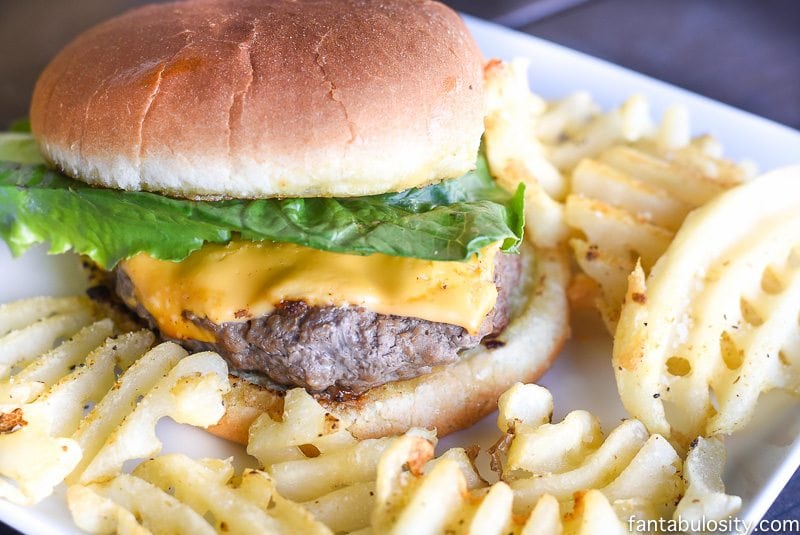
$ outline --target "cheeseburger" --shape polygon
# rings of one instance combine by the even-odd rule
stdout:
[[[507,192],[493,182],[480,148],[483,129],[483,57],[458,15],[440,3],[420,0],[240,0],[201,0],[156,4],[131,11],[83,33],[56,56],[37,81],[30,113],[32,134],[46,164],[0,163],[0,231],[16,254],[39,241],[51,242],[51,252],[76,251],[103,269],[120,299],[161,336],[195,350],[215,350],[227,360],[234,384],[223,421],[211,431],[238,441],[246,440],[248,424],[262,411],[279,411],[285,390],[301,386],[356,423],[350,428],[359,438],[401,432],[413,426],[435,427],[443,434],[469,425],[494,408],[497,396],[517,381],[533,381],[545,370],[566,336],[565,265],[559,252],[538,250],[523,241],[523,187]]]

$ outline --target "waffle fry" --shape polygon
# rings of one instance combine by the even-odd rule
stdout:
[[[498,427],[506,433],[495,459],[505,456],[507,461],[501,469],[501,481],[493,485],[469,488],[459,467],[443,458],[430,470],[432,450],[428,442],[413,436],[402,437],[393,443],[380,460],[375,487],[375,508],[372,514],[371,530],[380,533],[432,533],[560,534],[627,533],[631,520],[668,518],[692,507],[697,514],[730,514],[739,508],[738,498],[725,495],[718,477],[722,467],[721,443],[717,441],[698,447],[688,461],[686,483],[681,477],[682,462],[670,444],[661,436],[649,435],[641,423],[630,419],[610,433],[604,442],[595,418],[582,411],[573,412],[559,424],[548,423],[552,409],[552,399],[548,391],[535,385],[516,385],[501,398]]]
[[[741,508],[741,501],[739,497],[725,494],[722,479],[722,473],[726,455],[724,445],[720,440],[715,438],[707,439],[700,437],[688,454],[684,467],[683,477],[686,487],[684,495],[676,509],[674,517],[697,522],[704,518],[709,519],[720,520],[734,515]]]
[[[274,420],[267,414],[263,414],[254,421],[249,430],[248,453],[254,456],[266,467],[281,462],[306,458],[303,448],[307,452],[315,450],[321,454],[355,444],[356,440],[346,429],[351,423],[326,411],[319,403],[302,389],[292,389],[287,392],[284,401],[283,415],[280,421]]]
[[[211,459],[197,461],[180,454],[169,454],[141,463],[131,475],[119,475],[107,482],[72,486],[68,492],[68,503],[77,526],[91,533],[212,533],[223,532],[245,534],[256,529],[260,532],[280,534],[308,533],[313,534],[330,534],[330,530],[318,522],[300,506],[285,499],[276,493],[271,478],[262,471],[246,470],[235,482],[233,468],[230,461]]]
[[[564,221],[562,201],[566,194],[568,185],[565,177],[548,159],[545,146],[535,135],[534,127],[537,119],[547,105],[543,100],[529,91],[527,83],[528,61],[516,60],[511,63],[492,61],[486,66],[485,75],[487,108],[485,121],[486,129],[484,139],[487,157],[492,173],[500,184],[512,190],[522,181],[526,186],[526,218],[528,235],[538,246],[553,247],[563,242],[568,236],[569,230]]]
[[[275,420],[267,414],[261,415],[251,426],[247,452],[256,457],[274,481],[277,491],[287,498],[304,504],[314,517],[323,522],[336,532],[351,531],[368,527],[373,504],[376,472],[380,458],[397,438],[391,437],[358,441],[347,431],[348,421],[330,413],[303,389],[294,389],[287,392],[284,403],[284,412],[281,420]],[[459,453],[451,454],[452,461],[461,466],[467,477],[474,482],[480,480],[461,449]],[[419,429],[409,431],[410,435],[417,436],[430,444],[435,444],[435,433]]]
[[[184,531],[198,534],[209,535],[216,533],[212,526],[192,509],[159,488],[139,478],[126,474],[122,474],[107,482],[93,484],[88,486],[74,485],[67,489],[67,502],[74,522],[82,530],[89,533],[119,533],[120,535],[162,532],[180,533]]]
[[[667,248],[687,214],[732,187],[744,183],[755,174],[751,163],[735,163],[723,158],[720,144],[708,135],[692,138],[689,113],[679,105],[666,110],[659,124],[653,120],[647,98],[634,94],[618,107],[603,113],[587,92],[580,92],[550,103],[529,92],[525,61],[506,63],[494,61],[486,66],[485,77],[488,91],[485,142],[489,164],[499,183],[511,186],[523,181],[527,186],[526,219],[530,222],[528,236],[539,246],[552,247],[568,243],[581,270],[599,285],[595,303],[611,333],[615,330],[627,286],[627,277],[640,257],[647,273]],[[586,293],[578,290],[570,293],[580,300]]]
[[[632,273],[613,351],[613,361],[622,400],[629,413],[641,419],[650,430],[664,435],[683,448],[695,437],[727,434],[743,427],[750,418],[760,394],[775,387],[800,392],[800,364],[797,326],[800,298],[800,203],[800,168],[794,167],[772,172],[716,198],[689,216],[672,244],[647,278],[640,266]]]
[[[647,518],[670,517],[684,487],[679,474],[682,466],[680,457],[663,437],[649,434],[643,425],[635,420],[626,420],[604,438],[596,418],[584,411],[573,411],[562,422],[551,424],[548,417],[552,410],[552,397],[546,389],[533,385],[517,384],[500,397],[498,428],[506,433],[495,455],[495,466],[514,494],[514,513],[523,515],[530,514],[543,496],[552,496],[568,511],[572,509],[575,493],[594,489],[599,490],[622,519],[632,515]],[[527,407],[525,412],[514,407]]]
[[[0,306],[0,360],[4,365],[0,391],[3,395],[0,413],[2,428],[0,435],[0,497],[19,504],[33,504],[52,493],[54,487],[66,479],[87,483],[117,476],[126,460],[152,455],[160,450],[161,444],[153,432],[157,419],[168,415],[179,421],[205,427],[217,421],[224,411],[221,396],[227,388],[227,366],[218,355],[207,353],[186,357],[186,351],[173,344],[163,344],[153,349],[154,335],[148,331],[119,333],[112,320],[102,317],[89,300],[81,298],[37,298]]]
[[[627,285],[627,275],[633,268],[638,257],[647,272],[666,249],[688,213],[728,189],[749,180],[752,174],[748,166],[738,166],[706,151],[705,138],[685,142],[684,136],[669,133],[675,126],[669,124],[678,120],[672,117],[686,114],[675,108],[666,114],[662,128],[654,134],[627,145],[616,145],[579,162],[572,171],[572,190],[567,199],[566,222],[579,236],[569,242],[581,269],[600,284],[601,292],[597,305],[610,331],[614,332]]]
[[[162,415],[204,426],[219,419],[227,371],[218,356],[206,353],[188,355],[171,343],[149,349],[154,337],[148,332],[125,333],[102,340],[116,330],[111,320],[100,320],[79,329],[72,337],[39,357],[25,357],[2,386],[19,404],[7,411],[0,447],[24,458],[26,447],[37,479],[2,465],[6,477],[17,478],[20,494],[15,501],[33,503],[66,478],[68,506],[78,527],[90,533],[226,532],[315,533],[374,532],[385,533],[624,533],[627,519],[667,518],[674,514],[723,516],[734,513],[741,500],[725,494],[720,478],[725,450],[718,440],[700,441],[690,454],[682,480],[680,458],[665,438],[649,434],[640,422],[629,419],[604,438],[596,418],[584,411],[571,412],[561,423],[550,423],[554,406],[551,394],[539,386],[517,384],[499,400],[498,428],[504,435],[494,459],[502,480],[490,486],[475,469],[471,455],[458,447],[434,458],[435,434],[415,429],[403,436],[357,441],[347,430],[348,421],[327,411],[301,388],[287,392],[281,420],[263,414],[251,427],[249,451],[262,461],[264,470],[246,470],[236,476],[230,460],[208,459],[197,461],[180,454],[163,455],[141,463],[131,474],[121,474],[124,461],[153,455],[160,447],[152,428]],[[34,316],[53,317],[43,300]],[[59,309],[89,304],[53,302]],[[6,335],[28,328],[23,321]],[[85,417],[85,399],[95,404]],[[124,371],[117,379],[114,366]]]

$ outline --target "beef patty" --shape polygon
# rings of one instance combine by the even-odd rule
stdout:
[[[262,373],[270,382],[287,387],[301,386],[312,392],[326,393],[336,398],[346,395],[357,395],[373,387],[393,381],[411,378],[430,372],[433,366],[456,362],[460,350],[476,346],[483,338],[497,336],[509,322],[509,292],[519,284],[521,263],[518,255],[499,253],[495,261],[495,283],[499,292],[495,307],[487,315],[476,335],[470,335],[463,327],[410,317],[380,314],[356,306],[311,306],[301,301],[283,302],[267,315],[244,322],[216,324],[185,310],[185,316],[202,328],[214,333],[217,342],[212,343],[193,340],[174,340],[193,351],[215,351],[225,358],[232,371]],[[115,290],[126,303],[135,303],[132,283],[123,270],[118,268],[115,277]],[[156,323],[141,305],[134,308],[153,328]]]

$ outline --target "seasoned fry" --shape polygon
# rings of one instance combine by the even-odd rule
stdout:
[[[695,451],[686,481],[681,478],[682,462],[674,448],[662,436],[649,434],[643,425],[635,420],[625,421],[604,439],[596,418],[583,411],[571,412],[562,422],[551,425],[552,397],[546,389],[533,385],[518,384],[503,395],[499,405],[498,428],[506,434],[498,443],[495,459],[500,465],[501,481],[490,486],[469,487],[461,469],[443,458],[430,470],[432,451],[429,443],[414,436],[401,437],[392,443],[380,460],[375,487],[376,498],[371,527],[379,533],[588,533],[627,532],[628,518],[643,519],[671,518],[687,484],[693,485],[692,500],[701,496],[711,511],[717,502],[727,504],[726,514],[735,511],[739,504],[734,497],[726,496],[718,480],[721,463],[719,449],[703,447]],[[697,475],[697,470],[710,470],[714,476]],[[715,448],[721,448],[721,443],[713,442]]]
[[[280,462],[307,458],[301,448],[311,446],[320,453],[335,450],[345,446],[355,444],[357,440],[346,430],[351,422],[343,420],[327,411],[302,389],[292,389],[285,394],[282,421],[275,421],[266,413],[258,417],[250,427],[247,451],[261,462],[264,467]]]
[[[261,472],[245,471],[238,488],[229,484],[233,474],[233,469],[229,461],[214,460],[194,461],[185,456],[173,454],[159,457],[141,464],[134,472],[135,476],[140,477],[165,491],[172,489],[176,498],[186,503],[202,516],[210,512],[213,516],[215,529],[237,533],[247,533],[255,526],[259,526],[266,531],[276,533],[329,533],[327,529],[298,507],[282,499],[275,491],[271,478]],[[274,503],[274,514],[270,509],[270,503]]]
[[[66,310],[62,313],[55,312],[59,308],[54,308],[47,311],[49,317],[44,317],[29,325],[20,328],[8,327],[3,327],[1,331],[8,331],[0,340],[0,380],[8,378],[16,369],[24,366],[29,363],[35,358],[51,348],[58,339],[64,337],[70,337],[83,327],[91,323],[93,318],[93,312],[90,306],[84,304],[82,300],[75,300],[68,303],[76,305],[73,310]],[[13,304],[8,306],[5,316],[10,317],[13,313]],[[16,317],[13,322],[9,322],[9,327],[17,324]]]
[[[748,181],[754,174],[752,163],[734,163],[723,158],[720,144],[709,136],[692,137],[688,110],[676,105],[666,110],[659,124],[652,119],[647,99],[636,94],[611,111],[602,112],[587,93],[580,92],[550,103],[529,92],[526,74],[527,62],[493,62],[484,71],[489,92],[485,139],[489,164],[498,181],[510,188],[525,182],[528,235],[539,247],[555,247],[568,242],[582,271],[597,283],[599,291],[594,300],[610,332],[614,333],[627,286],[627,277],[640,257],[646,273],[664,252],[688,213],[730,188]]]
[[[22,404],[31,402],[53,385],[62,377],[68,374],[83,362],[87,354],[100,345],[114,333],[114,323],[108,319],[103,319],[83,328],[70,339],[46,353],[6,381],[0,382],[0,399],[9,404]]]
[[[147,461],[138,466],[132,475],[122,474],[107,482],[72,486],[68,492],[68,504],[77,525],[90,533],[212,533],[225,532],[240,534],[259,532],[292,534],[296,533],[329,534],[330,530],[318,522],[300,506],[286,500],[276,493],[269,475],[259,471],[246,470],[236,482],[233,478],[234,471],[230,461],[211,459],[196,461],[179,454],[170,454]]]
[[[191,508],[157,487],[139,478],[126,474],[122,474],[107,482],[88,485],[72,485],[67,492],[67,502],[74,521],[79,528],[89,533],[113,533],[126,534],[149,533],[180,533],[215,534],[216,530]]]
[[[632,272],[613,351],[613,361],[620,393],[627,411],[683,448],[695,437],[730,433],[743,427],[749,420],[760,394],[776,387],[796,392],[800,389],[800,361],[797,340],[797,320],[800,309],[800,264],[798,256],[800,233],[800,167],[778,170],[722,195],[689,216],[672,244],[647,278],[641,267]]]
[[[257,422],[251,434],[251,450],[276,461],[261,470],[246,470],[236,477],[231,461],[211,459],[195,461],[181,454],[163,455],[140,464],[131,475],[119,474],[105,481],[70,486],[68,493],[69,505],[78,526],[92,533],[230,532],[247,534],[256,526],[269,533],[486,533],[511,534],[624,532],[628,519],[671,518],[682,495],[681,512],[722,516],[736,512],[741,502],[725,494],[719,477],[725,454],[721,442],[700,440],[688,459],[683,479],[681,460],[669,442],[659,435],[649,435],[642,423],[628,419],[604,438],[596,418],[584,411],[571,412],[561,423],[550,423],[553,407],[552,395],[541,386],[517,384],[500,398],[497,426],[505,435],[495,453],[502,481],[489,486],[477,473],[466,451],[457,447],[435,458],[433,435],[418,429],[399,437],[356,441],[345,428],[330,424],[344,420],[328,412],[301,388],[289,392],[283,419]],[[304,441],[319,438],[322,449]],[[308,429],[323,432],[310,436]]]
[[[725,494],[722,476],[726,453],[723,442],[716,438],[707,439],[700,437],[694,447],[690,450],[684,465],[683,478],[687,487],[683,497],[675,510],[674,517],[696,522],[704,518],[708,520],[720,520],[734,515],[741,508],[741,498]]]
[[[495,61],[488,64],[485,74],[487,96],[486,131],[484,138],[488,162],[493,174],[500,184],[513,191],[521,181],[526,185],[526,219],[533,242],[544,247],[554,247],[565,240],[569,231],[563,220],[563,208],[560,203],[568,191],[565,177],[548,159],[544,145],[537,138],[534,130],[538,116],[546,107],[544,101],[529,91],[527,81],[528,63],[522,59],[509,63]]]
[[[603,251],[620,258],[641,258],[644,265],[651,267],[666,248],[673,237],[672,233],[660,227],[636,217],[621,209],[598,200],[571,194],[566,203],[565,216],[568,224],[576,228],[584,229],[589,244],[604,244]]]
[[[215,423],[223,414],[222,393],[228,389],[227,366],[219,355],[206,353],[184,358],[187,352],[173,344],[163,344],[150,350],[155,338],[150,331],[119,333],[112,320],[100,317],[101,312],[84,298],[37,298],[0,306],[0,357],[5,375],[0,382],[0,420],[3,424],[0,439],[0,497],[22,504],[33,504],[48,496],[56,485],[68,478],[85,484],[113,478],[120,473],[125,460],[152,455],[161,448],[154,431],[156,420],[167,415],[178,421],[203,426]]]
[[[506,456],[500,467],[501,478],[513,490],[515,514],[536,516],[543,515],[547,507],[538,511],[541,500],[557,499],[565,513],[577,507],[576,494],[593,489],[600,491],[607,501],[608,507],[616,511],[621,520],[626,520],[632,513],[638,517],[655,518],[671,516],[684,486],[680,478],[681,460],[670,444],[661,436],[648,434],[644,426],[636,420],[625,421],[604,438],[597,419],[585,411],[573,411],[561,422],[553,424],[543,417],[552,411],[552,399],[546,389],[533,385],[517,385],[503,395],[498,423],[499,430],[507,430],[498,457]],[[518,407],[529,407],[525,413]]]
[[[635,217],[671,231],[676,231],[693,206],[678,199],[658,186],[638,180],[610,165],[598,160],[584,159],[575,168],[572,175],[572,193],[581,197],[593,199],[618,208]]]
[[[221,397],[228,389],[227,366],[220,356],[214,353],[198,353],[183,358],[144,395],[135,407],[106,439],[80,476],[80,483],[86,483],[106,479],[120,473],[124,462],[131,459],[147,457],[159,453],[162,444],[155,433],[156,422],[167,415],[177,422],[202,427],[207,427],[217,422],[225,412]],[[118,397],[108,404],[100,403],[97,408],[122,404]],[[138,368],[142,375],[154,376]],[[123,376],[120,382],[124,385],[127,377]],[[153,362],[143,358],[139,363]],[[137,390],[135,385],[129,392]],[[85,439],[80,434],[77,439]]]
[[[347,429],[351,423],[341,416],[330,413],[303,389],[291,389],[285,396],[283,418],[278,421],[266,414],[261,415],[251,426],[247,451],[258,459],[273,481],[277,492],[288,499],[303,503],[316,519],[323,522],[336,531],[353,531],[368,527],[374,501],[375,481],[378,463],[397,437],[390,437],[357,441]],[[457,465],[471,485],[479,485],[481,481],[463,450],[457,450],[446,456],[449,461]],[[420,429],[412,429],[407,433],[431,444],[435,444],[435,433]]]

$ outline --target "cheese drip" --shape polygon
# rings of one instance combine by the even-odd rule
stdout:
[[[136,299],[153,317],[162,333],[174,338],[214,341],[214,335],[184,318],[183,312],[188,310],[217,324],[251,319],[266,315],[282,302],[301,300],[312,306],[359,306],[380,314],[407,316],[461,326],[471,334],[476,334],[485,317],[495,305],[497,292],[494,282],[494,260],[499,248],[495,245],[485,248],[482,253],[465,262],[433,261],[377,254],[362,256],[333,253],[285,243],[237,241],[225,245],[208,244],[181,262],[161,261],[142,253],[122,263],[121,267],[132,281]]]

